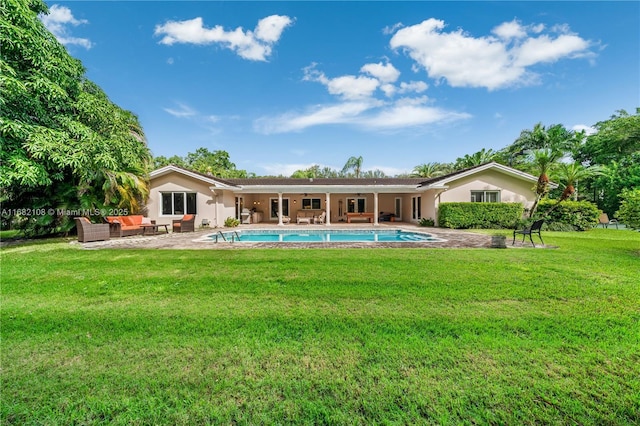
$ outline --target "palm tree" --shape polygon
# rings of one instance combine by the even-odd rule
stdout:
[[[481,165],[490,162],[498,154],[491,149],[486,150],[484,148],[479,151],[471,155],[466,154],[464,157],[457,158],[454,166],[456,170],[460,170]]]
[[[443,169],[443,164],[435,162],[430,162],[428,163],[424,163],[414,167],[411,175],[412,177],[431,178],[440,176],[444,174]]]
[[[534,150],[529,153],[529,159],[533,166],[537,170],[538,178],[535,189],[536,198],[528,216],[532,217],[536,210],[539,202],[549,191],[549,178],[548,176],[554,165],[562,156],[562,152],[550,149],[537,149],[539,150]]]
[[[352,156],[347,161],[345,165],[342,170],[342,173],[345,173],[349,170],[353,170],[356,178],[359,178],[361,173],[361,169],[363,161],[363,157],[361,156],[358,157]]]
[[[556,175],[559,181],[561,181],[565,187],[558,202],[559,203],[568,199],[573,195],[577,195],[576,185],[579,180],[583,180],[598,175],[604,174],[604,168],[597,166],[585,167],[578,162],[568,163],[570,164],[563,163],[559,165]]]

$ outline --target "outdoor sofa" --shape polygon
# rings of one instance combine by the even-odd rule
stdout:
[[[155,224],[155,221],[144,217],[143,215],[129,215],[125,216],[107,216],[105,218],[109,225],[110,237],[121,237],[133,235],[138,235],[143,233],[144,229],[143,225],[148,225]]]

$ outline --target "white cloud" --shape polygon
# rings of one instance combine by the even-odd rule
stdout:
[[[466,33],[461,29],[449,32],[444,31],[445,25],[444,21],[431,18],[416,25],[405,27],[397,31],[390,40],[390,46],[394,49],[402,49],[432,78],[445,81],[453,87],[483,87],[492,90],[513,86],[534,84],[539,81],[539,76],[526,68],[536,64],[554,62],[564,58],[573,58],[581,56],[593,56],[588,50],[592,43],[574,34],[570,34],[567,25],[553,27],[553,32],[562,34],[555,36],[541,34],[536,37],[529,36],[529,32],[538,34],[545,29],[541,25],[524,26],[515,20],[501,24],[493,29],[494,36],[474,37]]]
[[[584,53],[589,46],[588,42],[577,36],[573,35],[562,35],[555,39],[551,39],[548,35],[543,35],[539,37],[527,39],[523,44],[515,49],[515,65],[524,67],[544,62],[554,62],[564,57],[570,57],[573,55]]]
[[[244,59],[259,61],[266,61],[272,52],[272,46],[279,40],[284,29],[293,23],[292,19],[287,16],[273,15],[262,19],[258,23],[254,31],[246,31],[239,27],[231,31],[226,31],[222,26],[218,25],[212,28],[204,28],[202,17],[181,21],[169,21],[164,24],[155,26],[154,36],[163,36],[159,43],[167,45],[172,45],[176,43],[186,43],[203,45],[214,44],[219,44],[233,51]]]
[[[303,80],[319,82],[326,86],[330,94],[336,95],[346,100],[355,100],[370,97],[380,84],[379,79],[363,76],[346,75],[330,79],[323,73],[315,69],[316,63],[310,66],[305,68]]]
[[[292,24],[292,19],[287,16],[274,15],[261,19],[255,29],[255,37],[268,43],[275,43],[280,39],[281,35],[285,28]]]
[[[338,97],[337,102],[310,107],[303,111],[292,111],[276,116],[267,116],[257,119],[254,123],[254,131],[265,134],[299,132],[311,127],[323,125],[349,125],[370,131],[410,128],[469,118],[470,114],[453,112],[427,105],[429,97],[415,95],[427,91],[428,85],[422,81],[402,82],[398,85],[390,84],[398,79],[400,72],[390,63],[366,64],[359,70],[373,77],[361,75],[346,75],[334,78],[329,78],[313,64],[303,69],[303,80],[322,83],[326,87],[329,93]],[[376,98],[378,88],[387,97],[386,101]],[[393,100],[395,94],[404,94],[408,96]]]
[[[400,73],[392,64],[388,63],[384,64],[380,63],[370,63],[365,65],[361,67],[360,71],[368,74],[376,78],[382,83],[392,83],[396,81],[399,77]]]
[[[181,118],[192,117],[198,115],[197,111],[196,111],[187,105],[182,103],[177,103],[178,109],[168,108],[163,108],[165,112],[166,112],[175,117]]]
[[[92,45],[90,40],[86,38],[71,37],[69,29],[70,26],[78,26],[84,24],[88,24],[88,20],[79,20],[74,17],[70,9],[64,6],[55,4],[50,7],[48,15],[40,14],[39,18],[47,29],[52,33],[61,44],[65,45],[78,45],[87,49],[91,49]]]
[[[514,20],[512,21],[503,23],[499,25],[492,30],[493,33],[502,39],[507,40],[523,38],[527,36],[526,30],[522,27],[518,21]]]
[[[327,105],[321,105],[301,113],[289,113],[274,117],[264,117],[256,121],[254,128],[258,132],[266,134],[272,134],[292,132],[298,132],[314,126],[334,124],[351,125],[370,131],[383,130],[397,130],[405,128],[448,122],[470,118],[470,114],[458,113],[426,105],[427,97],[418,98],[403,98],[391,103],[372,100],[368,102],[349,102]]]
[[[302,113],[288,113],[275,117],[266,117],[256,120],[254,127],[256,131],[266,134],[294,132],[301,131],[307,128],[320,125],[353,123],[362,113],[374,107],[377,102],[367,101],[361,101],[315,106]]]
[[[403,24],[399,22],[391,26],[387,26],[383,28],[382,32],[386,35],[393,34],[395,31],[404,26]]]
[[[375,112],[371,116],[365,117],[357,123],[370,129],[397,129],[420,126],[431,124],[448,122],[470,118],[470,114],[453,112],[430,106],[424,105],[427,100],[426,96],[419,98],[403,98],[398,100],[391,106]]]
[[[428,89],[428,85],[421,81],[412,81],[408,83],[402,81],[399,88],[399,93],[403,94],[413,92],[418,93],[422,93]]]

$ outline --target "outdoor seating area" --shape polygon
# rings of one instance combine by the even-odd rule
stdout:
[[[532,234],[537,234],[541,241],[544,246],[544,241],[542,240],[541,233],[541,229],[545,219],[541,219],[536,221],[530,226],[526,228],[519,230],[513,230],[513,240],[512,245],[516,244],[515,243],[515,239],[517,234],[521,234],[523,237],[522,241],[523,243],[527,234],[534,248],[535,244],[532,238]]]
[[[179,232],[177,233],[188,232],[195,232],[195,215],[191,214],[188,214],[183,216],[181,219],[173,220],[172,225],[172,229],[174,233]]]
[[[615,219],[609,219],[607,213],[602,213],[599,218],[599,225],[603,225],[601,226],[607,229],[609,225],[615,225],[616,229],[618,229],[618,221]]]
[[[124,216],[106,216],[105,219],[108,224],[111,238],[144,234],[146,225],[155,225],[155,221],[145,217],[142,215],[128,215]]]
[[[89,219],[85,217],[76,217],[74,220],[76,224],[78,238],[78,242],[82,242],[105,241],[110,239],[110,229],[108,224],[92,224]]]

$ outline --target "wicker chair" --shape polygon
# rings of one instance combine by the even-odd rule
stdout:
[[[172,224],[172,228],[173,232],[195,232],[195,215],[189,214],[188,215],[184,215],[182,219],[177,220],[173,220]]]
[[[78,241],[83,243],[86,242],[109,240],[110,238],[109,224],[92,224],[87,217],[76,217],[74,220],[76,224],[78,237]]]

